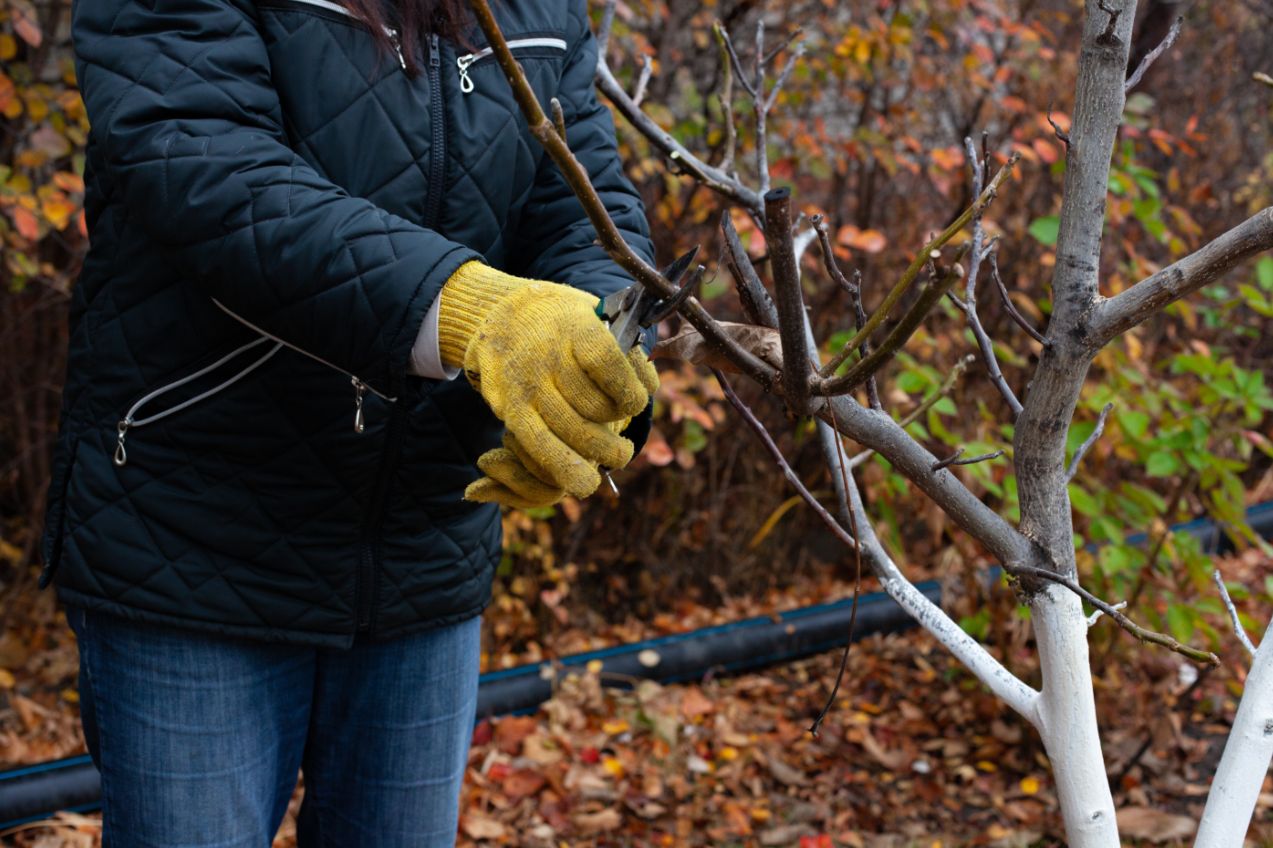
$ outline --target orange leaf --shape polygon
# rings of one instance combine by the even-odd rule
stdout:
[[[29,241],[36,241],[39,237],[39,224],[35,215],[25,207],[17,206],[10,211],[19,234]]]
[[[13,30],[20,38],[32,47],[39,47],[42,42],[42,34],[35,9],[28,0],[14,0],[11,6],[11,17]]]
[[[854,225],[844,225],[837,234],[837,240],[840,244],[869,253],[877,253],[883,250],[887,244],[887,238],[882,232],[872,229],[861,230]]]

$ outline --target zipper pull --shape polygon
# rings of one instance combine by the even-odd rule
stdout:
[[[367,386],[356,377],[352,377],[351,382],[355,389],[355,404],[354,431],[359,434],[363,433],[365,429],[364,410],[364,398]],[[121,447],[122,445],[122,434],[121,436]]]
[[[460,90],[465,94],[471,93],[474,89],[474,84],[468,72],[468,67],[477,59],[476,54],[470,53],[457,57],[456,61],[459,72]]]
[[[119,421],[117,427],[117,444],[113,459],[113,464],[117,467],[123,467],[127,462],[127,455],[125,447],[125,442],[127,433],[133,422],[131,418],[124,418]]]
[[[385,32],[388,36],[400,65],[403,70],[407,70],[407,64],[402,50],[400,38],[398,31],[392,28],[386,27]]]

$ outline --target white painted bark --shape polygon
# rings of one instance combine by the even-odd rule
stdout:
[[[1259,794],[1273,755],[1273,624],[1271,624],[1255,653],[1232,729],[1210,790],[1195,842],[1195,848],[1241,848],[1252,819]]]
[[[1038,647],[1043,686],[1038,705],[1038,728],[1050,759],[1069,846],[1076,848],[1116,847],[1120,845],[1114,806],[1101,749],[1090,669],[1087,622],[1080,600],[1067,590],[1054,586],[1044,589],[1031,600],[1032,623]]]

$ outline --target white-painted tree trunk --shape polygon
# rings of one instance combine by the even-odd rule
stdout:
[[[1101,751],[1090,668],[1087,623],[1080,600],[1067,590],[1053,586],[1041,591],[1030,603],[1032,623],[1038,647],[1043,686],[1039,701],[1037,726],[1050,759],[1068,842],[1072,848],[1117,848],[1120,844],[1114,806]]]
[[[1271,624],[1254,656],[1246,681],[1245,690],[1211,788],[1195,842],[1195,848],[1241,848],[1252,819],[1258,797],[1273,754],[1273,624]]]

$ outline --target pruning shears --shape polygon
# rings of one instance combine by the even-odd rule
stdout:
[[[597,316],[607,324],[622,351],[627,352],[638,345],[643,332],[673,314],[695,290],[704,269],[699,265],[688,281],[669,297],[660,297],[639,281],[601,300],[596,309]],[[696,245],[663,269],[660,274],[670,283],[676,284],[692,265],[700,248]],[[600,470],[614,494],[618,496],[618,488],[607,469],[603,466]]]

